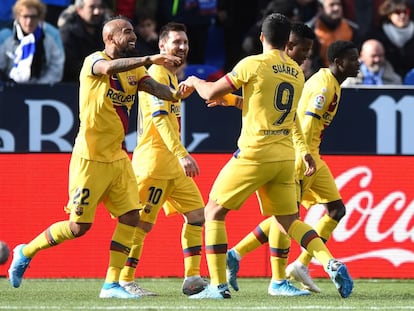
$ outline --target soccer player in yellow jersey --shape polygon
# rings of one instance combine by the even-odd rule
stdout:
[[[139,198],[137,186],[131,162],[124,147],[124,140],[128,127],[128,118],[130,109],[135,100],[137,91],[144,91],[166,100],[179,99],[183,94],[178,90],[173,90],[167,85],[161,84],[152,79],[147,73],[144,65],[153,63],[158,64],[182,64],[179,57],[159,54],[145,57],[129,57],[135,49],[136,36],[129,20],[116,16],[104,25],[102,33],[105,49],[86,57],[80,75],[79,106],[80,127],[73,150],[69,170],[69,200],[65,209],[70,214],[69,220],[57,222],[53,224],[27,244],[15,246],[13,260],[9,269],[9,279],[13,287],[19,287],[22,281],[23,275],[32,259],[39,251],[58,245],[66,241],[82,236],[91,228],[98,203],[103,202],[109,213],[118,220],[110,245],[110,256],[106,279],[99,296],[101,298],[137,298],[141,296],[128,293],[119,283],[119,276],[132,245],[132,238],[139,220]]]
[[[296,163],[298,181],[301,185],[301,202],[306,209],[317,203],[324,204],[327,213],[320,220],[315,229],[325,242],[329,237],[339,221],[345,214],[345,207],[337,188],[333,177],[326,163],[321,159],[319,147],[324,129],[330,125],[337,111],[341,93],[340,84],[348,77],[355,76],[358,72],[359,61],[355,45],[347,41],[337,41],[329,47],[328,57],[330,61],[330,67],[322,69],[307,81],[298,106],[297,116],[300,121],[305,139],[316,162],[317,172],[311,176],[303,176],[304,163],[301,156],[297,152]],[[272,219],[268,218],[260,223],[257,227],[229,251],[227,255],[228,275],[229,283],[238,291],[237,274],[239,267],[239,262],[243,256],[267,242]],[[288,276],[301,282],[304,288],[316,292],[321,292],[309,275],[307,267],[313,257],[308,252],[304,251],[299,258],[287,267],[286,272]],[[282,256],[276,259],[279,263],[278,275],[285,275],[284,269],[289,251],[289,243],[286,237],[281,236],[277,248]],[[275,291],[273,292],[278,295],[300,295],[301,293],[292,289]]]
[[[182,287],[183,294],[190,295],[200,292],[208,283],[200,277],[200,269],[202,238],[202,230],[204,222],[204,203],[200,192],[192,177],[199,175],[199,169],[197,163],[182,144],[180,140],[180,123],[176,116],[180,116],[180,101],[163,100],[146,93],[140,93],[139,98],[137,146],[134,151],[132,161],[138,184],[141,202],[145,207],[140,213],[140,220],[134,238],[134,244],[128,257],[127,263],[121,274],[120,282],[128,291],[133,293],[137,292],[146,295],[154,295],[154,293],[140,287],[134,282],[136,267],[140,259],[146,235],[150,232],[154,225],[161,207],[167,202],[166,214],[178,212],[183,215],[185,221],[183,225],[181,239],[184,258],[184,274],[185,278]],[[160,28],[159,43],[161,54],[166,55],[176,55],[184,63],[188,54],[189,46],[185,24],[171,22]],[[152,65],[148,70],[149,74],[158,82],[169,85],[174,89],[178,89],[178,81],[176,73],[180,66],[165,64],[163,65]]]
[[[288,234],[320,261],[343,297],[348,297],[352,291],[353,282],[344,264],[334,259],[322,240],[312,228],[298,219],[295,178],[295,153],[292,136],[295,123],[295,115],[298,102],[303,89],[304,77],[302,70],[284,51],[289,38],[291,23],[284,15],[276,13],[268,16],[264,19],[260,37],[263,47],[263,54],[249,56],[241,60],[232,71],[215,82],[207,82],[192,76],[183,82],[188,87],[194,87],[201,97],[207,100],[212,100],[226,95],[242,87],[243,92],[242,127],[238,143],[239,149],[222,169],[216,179],[210,193],[208,202],[205,208],[205,233],[206,253],[211,282],[205,290],[189,297],[195,299],[211,298],[216,299],[231,298],[226,277],[227,234],[225,224],[226,214],[232,210],[238,210],[250,195],[256,192],[259,201],[262,214],[274,217],[283,233]],[[275,226],[270,227],[269,240],[270,247],[276,245],[278,237]]]

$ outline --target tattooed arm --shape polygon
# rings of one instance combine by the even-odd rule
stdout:
[[[139,88],[139,91],[144,91],[153,95],[161,99],[171,101],[175,101],[179,100],[182,96],[182,94],[180,90],[175,91],[168,86],[160,83],[151,78],[147,78],[142,81]]]
[[[117,59],[107,60],[103,59],[96,62],[93,66],[93,73],[96,75],[110,75],[116,73],[122,72],[142,66],[151,64],[155,64],[162,65],[167,64],[172,65],[181,63],[181,59],[175,56],[163,54],[157,54],[155,55],[140,57],[119,58]]]

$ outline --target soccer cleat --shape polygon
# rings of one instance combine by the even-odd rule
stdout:
[[[301,290],[297,288],[288,281],[287,280],[283,280],[283,282],[279,284],[273,281],[270,282],[268,289],[268,293],[272,296],[297,296],[310,295],[310,291],[306,290]]]
[[[156,293],[149,290],[143,288],[138,285],[139,284],[133,281],[129,282],[124,282],[120,281],[120,285],[129,293],[134,295],[145,296],[157,296],[157,294]]]
[[[31,260],[31,258],[29,258],[23,255],[22,251],[23,247],[27,244],[20,244],[15,247],[13,251],[13,258],[12,262],[8,271],[9,275],[9,280],[12,286],[16,288],[20,286],[22,282],[23,276]]]
[[[289,279],[293,279],[301,283],[304,288],[311,291],[316,293],[320,293],[321,291],[319,287],[315,284],[309,274],[309,270],[307,266],[303,265],[300,261],[295,261],[293,262],[287,266],[286,271],[286,275]]]
[[[141,295],[136,294],[132,294],[127,291],[118,283],[104,283],[104,284],[99,295],[99,298],[111,298],[132,299],[136,299],[141,298]]]
[[[202,291],[197,294],[189,296],[190,299],[226,299],[231,298],[231,294],[228,288],[227,284],[221,284],[218,286],[213,286],[209,285]]]
[[[195,277],[197,278],[186,279],[183,281],[182,288],[182,292],[186,295],[190,296],[199,293],[205,289],[208,285],[207,281],[200,277]]]
[[[239,261],[236,256],[235,251],[232,249],[227,252],[226,256],[227,270],[226,269],[227,275],[227,279],[232,288],[236,291],[240,290],[238,284],[237,279],[237,274],[239,270]]]
[[[330,259],[327,266],[326,271],[335,285],[338,291],[342,298],[348,298],[351,293],[353,289],[353,281],[348,271],[346,265],[341,262],[334,259]]]

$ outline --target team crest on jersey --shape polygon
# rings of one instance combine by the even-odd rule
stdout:
[[[75,214],[78,216],[84,215],[83,214],[83,207],[77,206],[75,210]]]
[[[135,76],[127,76],[128,84],[133,86],[137,85],[137,80]]]
[[[316,97],[314,101],[314,108],[320,110],[322,110],[325,102],[325,96],[321,94],[317,96]]]

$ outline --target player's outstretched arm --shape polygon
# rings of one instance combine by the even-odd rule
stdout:
[[[148,78],[143,80],[140,84],[139,89],[140,91],[144,91],[153,95],[161,99],[171,101],[177,101],[182,98],[182,94],[180,90],[175,90],[171,89],[168,85],[162,84],[158,82],[152,78]]]
[[[172,65],[177,64],[181,64],[181,59],[175,56],[162,54],[157,54],[155,55],[140,57],[118,58],[119,59],[107,60],[103,59],[96,62],[93,67],[93,71],[95,75],[109,75],[130,70],[139,67],[152,64],[160,64],[158,65],[168,64]]]
[[[214,82],[208,82],[204,80],[198,78],[194,76],[191,76],[181,83],[190,88],[194,88],[197,92],[199,96],[206,100],[213,100],[222,97],[227,94],[231,93],[234,89],[227,80],[225,76]]]

